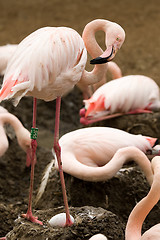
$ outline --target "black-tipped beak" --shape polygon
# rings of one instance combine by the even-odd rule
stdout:
[[[91,64],[103,64],[108,62],[107,58],[98,57],[96,58],[91,60],[90,63]]]
[[[111,58],[113,54],[113,48],[112,46],[112,50],[109,56],[105,57],[100,56],[96,58],[91,60],[90,63],[91,64],[103,64],[108,62],[112,60],[112,58]]]
[[[154,147],[159,144],[159,139],[157,139],[154,144],[155,145],[151,147]]]

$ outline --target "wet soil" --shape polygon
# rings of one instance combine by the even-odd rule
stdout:
[[[21,218],[21,214],[27,211],[30,168],[25,167],[26,156],[17,143],[16,138],[12,129],[7,131],[10,147],[0,161],[0,236],[5,236],[7,233],[7,239],[16,240],[25,240],[38,239],[42,240],[63,239],[77,240],[88,239],[93,235],[100,232],[106,235],[109,240],[124,240],[124,233],[125,227],[129,214],[137,202],[141,199],[148,193],[149,187],[144,175],[141,171],[135,164],[131,163],[127,165],[113,178],[105,182],[96,183],[86,182],[65,174],[65,178],[70,209],[71,213],[75,219],[75,223],[72,227],[62,228],[53,228],[49,226],[48,221],[52,216],[60,212],[64,212],[64,207],[59,176],[58,172],[54,171],[51,172],[45,193],[36,206],[34,200],[45,168],[52,159],[51,149],[53,144],[54,125],[55,105],[55,101],[46,103],[38,99],[37,117],[38,137],[37,162],[35,170],[34,196],[33,203],[34,214],[45,224],[42,226],[31,223]],[[147,2],[144,0],[137,0],[133,1],[125,0],[121,1],[111,0],[88,1],[54,0],[37,0],[33,1],[15,0],[0,1],[0,45],[11,43],[18,43],[31,32],[43,26],[68,26],[73,28],[81,34],[85,25],[90,21],[97,18],[102,18],[117,22],[123,27],[126,33],[126,38],[125,42],[115,58],[115,62],[119,65],[122,70],[123,75],[134,74],[141,74],[151,77],[160,85],[159,74],[160,64],[159,60],[160,50],[159,44],[160,40],[159,30],[160,18],[159,12],[160,10],[159,0]],[[122,129],[131,133],[147,135],[160,138],[160,115],[158,112],[149,114],[141,114],[126,116],[104,121],[93,125],[94,126],[108,126]],[[60,136],[70,131],[83,127],[79,122],[79,110],[83,105],[81,92],[76,88],[62,99],[61,119],[60,128]],[[3,102],[2,105],[19,118],[27,129],[30,130],[32,121],[32,98],[23,98],[16,108],[13,106],[11,101]],[[146,219],[143,227],[143,231],[158,223],[160,218],[159,203],[153,209]],[[97,41],[103,46],[104,42],[100,34]],[[86,68],[91,69],[88,63]]]

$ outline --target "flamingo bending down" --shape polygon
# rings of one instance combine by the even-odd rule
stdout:
[[[145,197],[139,202],[137,204],[132,211],[128,219],[127,226],[126,224],[125,239],[128,240],[148,240],[150,239],[155,240],[159,240],[160,238],[160,224],[158,224],[154,226],[147,231],[141,236],[141,233],[142,225],[146,217],[154,206],[156,205],[160,198],[160,157],[156,155],[152,160],[151,164],[153,173],[153,182],[151,186],[151,188],[147,196]]]
[[[80,112],[81,117],[80,122],[85,125],[95,122],[114,117],[120,116],[125,114],[142,113],[149,112],[160,109],[160,99],[159,88],[157,84],[150,78],[145,76],[139,75],[129,75],[109,82],[103,85],[94,93],[90,99],[84,101],[85,105],[85,109],[81,109]]]
[[[21,98],[25,95],[34,97],[33,112],[33,127],[31,136],[32,140],[32,158],[33,159],[36,151],[36,139],[37,135],[36,122],[36,100],[37,98],[49,101],[56,99],[56,111],[55,124],[54,145],[54,149],[57,157],[60,174],[63,195],[66,213],[66,225],[71,225],[72,223],[70,218],[62,168],[61,155],[61,150],[58,142],[59,136],[59,122],[60,110],[61,96],[70,91],[77,83],[79,81],[89,84],[93,84],[101,80],[106,70],[106,65],[102,63],[112,60],[116,53],[123,43],[125,36],[124,30],[117,24],[106,20],[98,19],[87,24],[83,32],[83,40],[76,31],[70,28],[62,27],[44,27],[34,32],[27,37],[20,43],[8,64],[0,94],[0,100],[14,98],[15,105],[17,105]],[[26,215],[22,215],[33,222],[42,223],[33,216],[31,207],[34,171],[34,159],[32,160],[31,171],[31,178],[29,198],[28,210]],[[96,41],[95,33],[100,30],[104,31],[106,35],[106,43],[107,49],[104,53]],[[87,49],[90,55],[95,59],[91,60],[91,64],[103,64],[101,65],[96,65],[91,73],[84,70],[87,59]]]
[[[147,177],[149,183],[151,184],[152,180],[152,173],[149,159],[147,158],[145,154],[147,150],[151,150],[153,146],[157,143],[157,139],[138,135],[131,134],[118,129],[111,128],[105,127],[92,127],[88,128],[85,128],[73,131],[64,135],[60,138],[59,143],[61,147],[61,156],[63,164],[63,171],[77,178],[87,181],[92,181],[94,182],[107,180],[113,177],[127,161],[135,161],[142,169],[145,173]],[[58,165],[56,156],[47,167],[44,174],[41,185],[38,192],[36,202],[40,199],[43,193],[51,170],[54,163],[55,163],[55,168],[58,169]]]
[[[93,84],[94,85],[89,85],[89,86],[83,83],[82,85],[81,82],[79,82],[77,83],[77,87],[82,91],[84,100],[90,98],[97,89],[101,86],[107,82],[107,78],[106,74],[105,74],[102,79],[102,80],[97,83]],[[109,63],[108,61],[106,68],[107,66],[107,73],[109,72],[111,75],[112,79],[116,79],[122,77],[122,73],[120,68],[119,67],[115,62],[111,61]]]
[[[0,108],[0,137],[1,141],[0,148],[0,157],[3,156],[6,151],[7,151],[8,147],[9,146],[7,137],[5,132],[4,125],[5,124],[7,123],[11,125],[15,131],[17,138],[18,143],[20,146],[27,154],[26,166],[29,166],[31,162],[30,156],[31,154],[31,144],[30,133],[22,124],[17,117],[10,113],[4,108],[1,105]]]
[[[18,45],[16,44],[6,44],[8,45],[0,46],[0,75],[4,75],[4,73],[5,73],[8,62],[12,56],[16,49]]]

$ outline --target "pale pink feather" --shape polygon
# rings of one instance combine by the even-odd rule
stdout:
[[[160,107],[160,97],[159,88],[155,81],[148,77],[140,75],[131,75],[113,80],[105,84],[98,88],[89,100],[84,101],[86,110],[91,103],[96,103],[100,96],[104,96],[104,106],[105,110],[94,112],[94,110],[89,113],[89,116],[94,116],[94,117],[113,114],[118,112],[125,113],[135,109],[141,109],[158,110]]]

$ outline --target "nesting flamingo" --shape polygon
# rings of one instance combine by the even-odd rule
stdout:
[[[120,116],[126,114],[143,113],[160,110],[160,100],[159,87],[154,80],[148,77],[141,75],[129,75],[124,77],[113,80],[103,85],[95,91],[91,98],[87,100],[84,100],[85,108],[80,110],[80,115],[81,117],[80,122],[85,125],[87,125],[95,122],[114,117]]]
[[[16,49],[18,45],[16,44],[7,44],[3,46],[0,46],[0,75],[4,75],[4,73],[5,73],[8,62],[12,56]]]
[[[0,157],[4,155],[7,150],[9,146],[8,140],[6,134],[4,127],[5,124],[10,124],[13,128],[15,132],[17,139],[18,143],[23,150],[27,153],[27,157],[26,164],[28,167],[30,164],[31,158],[30,160],[31,152],[31,144],[30,133],[22,124],[18,118],[14,115],[10,113],[4,108],[1,105],[0,107],[0,137],[1,141],[0,148]]]
[[[93,84],[101,80],[106,70],[106,65],[102,64],[112,60],[116,53],[123,43],[125,37],[125,33],[121,26],[115,23],[102,19],[98,19],[87,24],[83,32],[82,39],[80,36],[75,30],[65,27],[44,27],[32,33],[20,43],[8,64],[0,94],[0,100],[14,98],[15,107],[23,96],[34,96],[33,111],[33,126],[31,134],[32,142],[31,141],[32,149],[31,180],[30,187],[28,210],[23,216],[33,222],[36,222],[42,224],[32,213],[32,197],[34,170],[34,157],[36,150],[37,143],[36,140],[37,135],[36,120],[36,103],[37,98],[49,101],[56,99],[56,112],[55,121],[54,144],[54,148],[58,161],[59,170],[66,213],[66,226],[73,225],[69,214],[68,203],[65,188],[64,176],[63,175],[61,157],[61,150],[58,142],[59,136],[59,124],[60,112],[61,96],[70,91],[77,83],[79,81],[89,84]],[[107,49],[104,53],[95,40],[95,33],[100,30],[104,31],[106,35],[106,45]],[[103,65],[96,65],[91,73],[84,70],[87,59],[87,49],[91,56],[96,59],[91,60],[91,64],[101,64]]]
[[[152,160],[151,164],[153,173],[153,182],[151,186],[150,190],[147,196],[145,197],[139,202],[137,204],[132,211],[128,219],[127,226],[126,224],[125,239],[128,240],[148,240],[150,239],[155,240],[159,240],[160,238],[160,224],[158,224],[152,227],[142,235],[141,234],[142,225],[145,219],[154,206],[157,204],[160,198],[160,157],[156,155]]]
[[[140,135],[131,134],[121,130],[107,127],[89,127],[87,128],[79,129],[68,133],[64,135],[60,138],[59,143],[61,147],[61,156],[63,164],[63,171],[77,178],[87,181],[97,182],[100,181],[105,181],[111,178],[119,171],[123,164],[131,160],[136,162],[142,169],[145,173],[150,184],[152,183],[152,173],[149,159],[147,157],[145,154],[148,150],[152,153],[152,149],[157,143],[157,139]],[[44,174],[41,185],[38,192],[36,202],[40,199],[44,191],[49,175],[49,173],[52,169],[53,164],[56,170],[58,168],[58,164],[56,154],[54,158],[47,167]],[[160,147],[154,154],[159,154]]]

